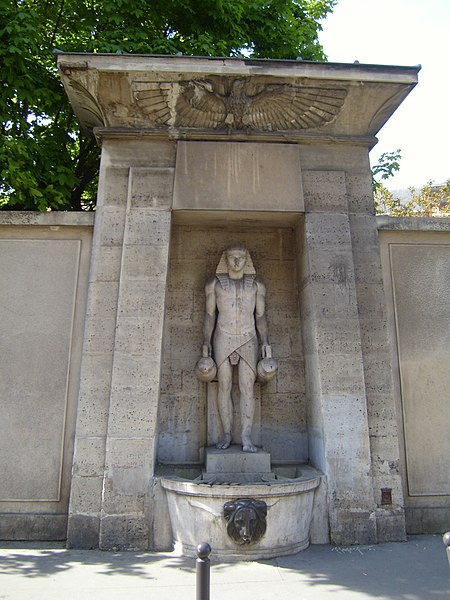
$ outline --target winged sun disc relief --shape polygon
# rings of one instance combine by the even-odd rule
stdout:
[[[133,82],[132,86],[136,102],[141,111],[149,120],[149,125],[160,127],[169,126],[204,129],[223,129],[273,131],[294,130],[317,128],[334,120],[344,104],[347,92],[343,89],[331,87],[327,88],[276,83],[255,82],[252,78],[239,78],[231,79],[218,77],[202,80],[192,80],[184,82]]]

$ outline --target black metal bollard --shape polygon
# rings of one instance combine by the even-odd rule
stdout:
[[[209,556],[211,552],[211,546],[207,543],[202,543],[197,546],[196,575],[196,600],[210,600],[210,563]]]
[[[450,531],[448,532],[446,532],[443,536],[443,541],[446,547],[446,551],[449,564],[450,566]]]

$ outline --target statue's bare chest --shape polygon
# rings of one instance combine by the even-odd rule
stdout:
[[[242,279],[240,280],[229,280],[227,285],[224,288],[218,281],[216,285],[216,300],[218,312],[218,324],[226,330],[238,333],[242,333],[254,328],[254,314],[256,303],[256,285],[252,282],[250,285]]]

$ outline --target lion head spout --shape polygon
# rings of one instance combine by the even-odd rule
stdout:
[[[261,539],[266,530],[267,505],[264,501],[248,498],[230,501],[224,504],[224,515],[227,522],[227,532],[230,538],[236,543],[241,545],[255,543]]]

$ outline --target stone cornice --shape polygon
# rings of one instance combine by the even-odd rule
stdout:
[[[97,128],[98,136],[103,129],[140,131],[146,135],[161,135],[174,139],[212,139],[310,142],[314,138],[373,145],[374,136],[416,84],[419,67],[403,67],[287,61],[228,59],[160,56],[59,54],[58,66],[69,97],[82,126],[89,131]]]
[[[279,143],[324,144],[335,143],[372,148],[378,140],[374,136],[352,135],[335,135],[323,133],[299,131],[252,132],[232,131],[227,132],[207,129],[147,128],[140,129],[105,127],[95,127],[93,131],[95,136],[100,143],[105,139],[124,138],[134,138],[144,137],[157,139],[205,141],[229,141]]]
[[[403,231],[407,232],[414,231],[445,232],[450,232],[450,217],[395,217],[384,215],[377,215],[376,219],[378,231]]]
[[[45,227],[93,227],[95,216],[95,212],[71,211],[53,211],[44,213],[32,211],[0,211],[0,226],[27,226],[31,225]]]

